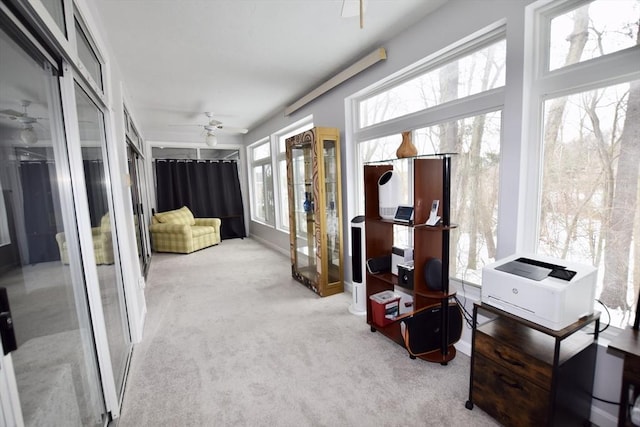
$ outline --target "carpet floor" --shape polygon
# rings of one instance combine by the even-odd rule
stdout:
[[[464,405],[468,395],[470,358],[460,353],[446,366],[410,359],[405,350],[379,333],[371,333],[364,317],[349,314],[350,294],[321,298],[291,278],[289,259],[251,239],[233,239],[189,255],[154,254],[147,282],[146,297],[148,310],[142,342],[134,347],[119,426],[370,426],[494,426],[498,424],[480,409],[467,410]]]

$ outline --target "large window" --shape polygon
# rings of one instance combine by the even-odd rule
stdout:
[[[495,260],[497,239],[498,180],[501,134],[501,113],[505,80],[506,45],[502,29],[495,29],[473,41],[457,47],[432,60],[417,71],[409,72],[410,78],[399,79],[396,84],[370,95],[365,95],[358,104],[359,120],[356,131],[359,186],[359,211],[363,211],[362,166],[365,162],[395,158],[395,153],[402,139],[397,129],[405,122],[407,127],[402,130],[411,130],[414,144],[421,155],[450,152],[458,153],[453,159],[452,195],[451,202],[452,221],[461,225],[452,234],[450,276],[468,282],[480,284],[482,266]],[[403,171],[402,203],[412,203],[411,170]],[[411,236],[401,232],[393,234],[397,245],[411,240]],[[398,162],[395,166],[405,165],[410,169],[410,163]],[[377,124],[375,131],[366,128]],[[380,134],[368,138],[373,131]]]
[[[505,86],[505,57],[506,41],[501,39],[454,60],[440,65],[435,65],[443,59],[437,58],[434,63],[435,67],[391,88],[363,100],[359,105],[360,117],[360,126],[365,127],[430,108],[444,103],[476,94],[495,88]]]
[[[534,83],[535,102],[541,103],[543,112],[539,127],[542,179],[539,185],[539,217],[536,243],[538,252],[595,266],[599,269],[596,297],[609,308],[613,318],[612,324],[622,327],[632,321],[637,292],[633,285],[640,283],[640,211],[638,204],[640,157],[640,69],[623,55],[609,55],[630,48],[639,49],[640,0],[619,0],[613,8],[610,1],[583,2],[572,10],[556,9],[540,15],[541,23],[548,23],[549,33],[540,35],[554,41],[549,44],[541,43],[542,57],[547,57],[550,70],[565,68],[562,74],[542,71]],[[599,71],[606,60],[605,72]]]

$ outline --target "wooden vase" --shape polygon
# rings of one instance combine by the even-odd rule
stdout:
[[[413,144],[411,138],[411,131],[402,132],[402,141],[396,152],[396,157],[401,158],[412,157],[417,155],[417,148]]]

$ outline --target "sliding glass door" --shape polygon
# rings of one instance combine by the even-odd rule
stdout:
[[[75,95],[84,175],[91,226],[95,263],[97,268],[99,287],[112,370],[119,401],[122,391],[129,357],[132,346],[126,311],[125,301],[117,247],[117,237],[112,208],[113,204],[107,155],[104,116],[101,110],[80,85],[75,84]]]
[[[12,314],[17,349],[7,356],[14,369],[24,425],[67,425],[100,426],[105,424],[107,417],[97,358],[94,330],[91,323],[87,287],[79,254],[79,232],[75,215],[66,142],[63,133],[60,93],[55,65],[30,45],[19,44],[0,25],[0,186],[2,190],[0,208],[0,287],[6,290]],[[2,376],[10,374],[3,369]]]
[[[143,158],[131,141],[127,137],[127,150],[128,168],[131,186],[130,186],[133,210],[134,223],[136,234],[136,241],[141,272],[146,276],[146,273],[150,264],[150,251],[147,237],[148,233],[146,225],[144,203],[145,198],[143,198],[145,186]]]

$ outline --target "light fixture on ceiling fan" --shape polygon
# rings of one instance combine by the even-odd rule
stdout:
[[[38,139],[37,135],[33,128],[34,127],[30,125],[26,125],[20,132],[20,138],[22,142],[28,145],[32,145],[36,143],[37,143]]]
[[[12,120],[20,122],[23,126],[19,133],[19,137],[22,142],[29,145],[32,145],[38,142],[38,137],[32,125],[42,118],[29,116],[27,109],[31,104],[31,101],[26,100],[22,100],[21,103],[23,110],[21,113],[14,110],[1,110],[0,114],[8,116]]]
[[[197,127],[201,128],[201,135],[205,135],[205,143],[209,146],[215,146],[217,143],[217,135],[221,133],[232,134],[246,134],[249,130],[244,128],[229,127],[225,125],[220,121],[213,118],[214,114],[210,112],[203,112],[207,118],[207,122],[203,124],[174,124],[168,126],[185,127]]]
[[[217,137],[213,132],[209,131],[207,131],[205,142],[208,146],[212,147],[216,145],[217,145]]]

